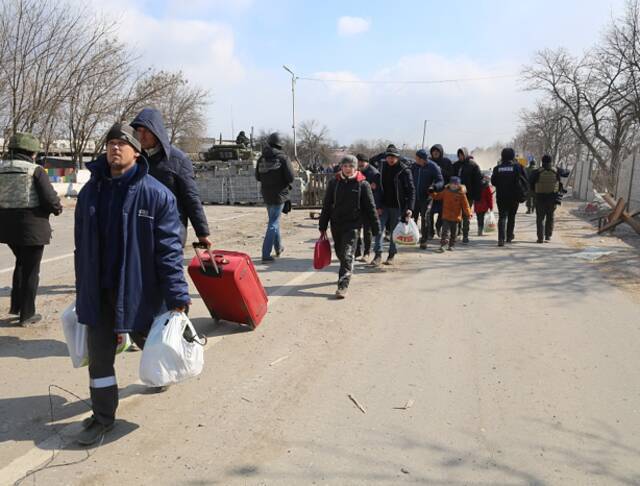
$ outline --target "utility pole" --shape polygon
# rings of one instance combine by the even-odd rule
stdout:
[[[297,161],[297,152],[296,133],[296,129],[295,106],[295,87],[297,78],[294,72],[285,65],[282,65],[284,69],[291,74],[292,98],[292,121],[293,141],[294,157]]]
[[[424,120],[423,130],[422,145],[422,149],[426,148],[425,147],[426,137],[427,125],[427,121],[429,120]]]

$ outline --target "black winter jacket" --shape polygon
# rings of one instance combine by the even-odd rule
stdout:
[[[51,239],[52,231],[49,221],[50,214],[59,215],[63,209],[59,198],[53,187],[45,170],[40,167],[35,170],[33,176],[40,203],[40,207],[21,209],[0,209],[0,243],[18,246],[40,246],[49,244]],[[31,158],[16,153],[12,158],[32,162]]]
[[[492,185],[496,188],[496,199],[499,201],[517,201],[520,196],[521,189],[519,186],[519,178],[527,184],[526,174],[523,168],[520,164],[513,161],[507,161],[500,164],[493,169],[491,180]]]
[[[319,224],[320,231],[326,231],[330,222],[333,227],[342,231],[360,229],[364,221],[368,223],[374,236],[379,233],[380,227],[373,195],[371,188],[362,173],[357,172],[355,177],[346,180],[341,173],[329,181],[324,198]]]
[[[469,158],[468,153],[465,153],[465,160],[454,162],[452,170],[452,176],[460,177],[462,184],[466,186],[468,197],[474,201],[478,201],[481,199],[482,191],[482,173],[480,167],[476,162]]]
[[[408,210],[413,210],[415,206],[415,200],[416,196],[414,184],[410,168],[401,161],[397,163],[401,165],[401,169],[395,178],[395,186],[398,197],[398,205],[403,215]],[[383,182],[382,184],[384,171],[390,169],[386,160],[381,163],[380,172],[381,179],[380,177],[381,184],[380,188],[381,192],[381,200],[382,202],[385,189]]]
[[[294,170],[291,162],[289,158],[282,150],[268,146],[263,149],[262,155],[257,163],[255,174],[256,179],[261,183],[261,191],[265,204],[270,205],[277,205],[282,204],[289,199],[289,194],[291,185],[295,178]]]
[[[441,144],[435,144],[430,148],[430,152],[431,160],[439,166],[441,170],[445,185],[449,183],[449,180],[452,175],[452,167],[453,165],[450,159],[444,156],[444,150]],[[435,148],[441,153],[440,157],[436,159],[431,154]]]
[[[147,108],[141,111],[131,124],[132,128],[144,127],[154,134],[159,141],[161,146],[159,151],[153,155],[145,157],[149,164],[149,174],[161,182],[173,193],[176,198],[180,219],[184,227],[187,225],[187,219],[191,221],[197,236],[206,236],[210,234],[206,217],[196,186],[192,162],[182,151],[170,144],[162,116],[158,110]]]

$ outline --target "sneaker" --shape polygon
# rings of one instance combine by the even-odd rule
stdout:
[[[275,261],[275,258],[271,256],[267,256],[269,257],[262,257],[262,263],[271,263]]]
[[[435,250],[439,253],[444,253],[445,251],[445,246],[440,246],[438,250]]]
[[[10,309],[8,313],[9,315],[18,316],[20,315],[20,310],[12,309]]]
[[[374,267],[380,267],[382,261],[382,257],[381,254],[376,254],[374,258],[371,262],[371,265]]]
[[[545,239],[546,242],[549,242],[551,238],[550,236],[546,236]]]
[[[341,300],[345,299],[347,292],[347,288],[342,288],[340,287],[336,290],[335,295],[336,299]]]
[[[502,240],[501,239],[498,243],[498,247],[503,247],[505,246],[505,242]]]
[[[275,252],[276,257],[280,257],[285,251],[285,249],[286,248],[282,247]]]
[[[394,255],[389,255],[387,259],[384,263],[385,265],[389,266],[393,265],[394,261]]]
[[[39,314],[35,314],[29,318],[20,320],[19,323],[22,327],[29,327],[34,326],[41,322],[42,318],[43,317]]]
[[[369,261],[370,257],[370,253],[366,253],[361,257],[360,261],[362,262],[366,262]]]
[[[114,426],[114,424],[104,425],[97,421],[94,416],[92,416],[82,421],[82,430],[76,437],[76,442],[82,446],[90,446],[100,441]]]

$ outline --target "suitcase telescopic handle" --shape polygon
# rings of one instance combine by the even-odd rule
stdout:
[[[194,242],[193,245],[195,252],[196,256],[198,259],[202,272],[206,275],[214,276],[218,277],[221,276],[221,272],[217,264],[215,257],[212,252],[210,246],[204,243]],[[208,268],[201,256],[201,250],[209,254],[209,262],[212,268]]]

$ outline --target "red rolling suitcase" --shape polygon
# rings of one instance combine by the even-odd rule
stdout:
[[[193,243],[196,255],[192,260],[188,268],[188,272],[212,317],[229,321],[248,325],[255,329],[260,323],[267,312],[268,298],[250,257],[244,253],[218,250],[212,251],[205,244]]]

